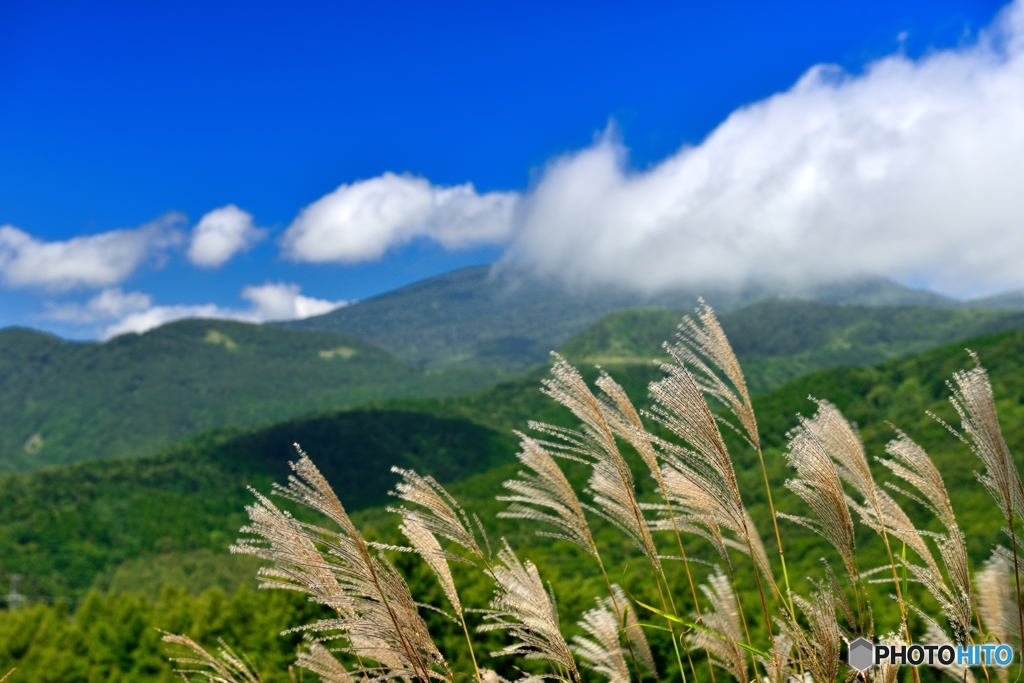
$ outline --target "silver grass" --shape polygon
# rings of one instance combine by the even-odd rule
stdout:
[[[835,405],[828,401],[808,397],[819,407],[811,419],[801,418],[801,427],[818,439],[824,449],[836,463],[836,467],[841,479],[852,485],[871,508],[877,507],[876,497],[878,490],[869,466],[860,437],[857,431],[845,418]]]
[[[897,438],[887,443],[886,450],[892,459],[879,458],[880,462],[898,476],[916,489],[917,493],[910,493],[892,485],[887,485],[926,507],[939,519],[947,531],[945,536],[935,536],[940,555],[949,577],[950,585],[948,589],[943,582],[944,597],[939,598],[937,589],[928,588],[939,600],[947,614],[957,638],[963,643],[970,633],[974,599],[972,589],[965,536],[958,526],[943,478],[926,451],[901,431],[897,430]]]
[[[856,555],[854,527],[846,496],[836,465],[822,443],[806,425],[807,420],[801,417],[801,425],[790,432],[786,459],[797,471],[798,477],[787,481],[785,485],[807,503],[815,513],[816,519],[783,514],[779,516],[806,526],[826,539],[838,552],[853,583],[857,584]]]
[[[625,613],[625,635],[631,647],[631,652],[637,663],[642,666],[657,679],[658,673],[654,658],[642,626],[636,615],[636,609],[626,595],[624,590],[617,584],[613,584],[612,591],[614,597],[613,606],[619,606]]]
[[[399,529],[409,541],[415,551],[429,566],[437,578],[446,596],[461,619],[463,615],[463,610],[448,563],[449,559],[462,559],[443,550],[434,535],[417,518],[409,517],[400,524]]]
[[[918,491],[919,495],[909,494],[903,490],[894,488],[924,506],[936,516],[947,530],[958,528],[957,523],[943,478],[926,451],[903,432],[897,429],[897,437],[886,444],[886,451],[893,459],[878,458],[879,462],[888,468],[897,476],[911,485]]]
[[[490,602],[490,609],[482,611],[486,622],[476,628],[482,632],[507,630],[514,642],[491,656],[517,655],[525,658],[547,660],[565,671],[556,676],[571,683],[579,683],[580,677],[571,651],[560,631],[556,603],[541,579],[536,566],[528,560],[521,562],[505,541],[497,556],[499,563],[491,568],[490,573],[496,584],[495,593]]]
[[[960,683],[974,683],[976,679],[970,668],[954,663],[945,666],[935,659],[933,667]],[[923,644],[929,645],[934,644],[939,645],[949,643],[951,638],[933,621],[929,621],[924,635],[919,641]],[[1008,670],[1004,667],[993,667],[1004,682],[1008,679]],[[893,644],[899,644],[898,640]]]
[[[187,636],[165,633],[162,637],[163,642],[184,647],[191,651],[192,656],[182,657],[172,657],[171,661],[186,668],[174,669],[185,680],[203,680],[209,683],[262,683],[262,679],[258,671],[220,640],[220,648],[215,656]]]
[[[383,555],[374,554],[353,524],[329,485],[309,458],[299,449],[300,459],[290,464],[295,474],[289,477],[287,486],[275,485],[275,491],[284,497],[322,512],[338,525],[338,532],[298,522],[257,493],[257,503],[247,507],[251,524],[241,530],[257,537],[240,539],[232,548],[233,552],[249,554],[273,561],[276,567],[261,570],[265,587],[281,587],[307,591],[318,599],[324,588],[314,583],[326,572],[332,575],[328,585],[331,592],[340,587],[340,595],[323,602],[336,610],[337,618],[321,620],[301,630],[340,632],[348,640],[351,652],[361,659],[377,662],[376,676],[385,680],[393,677],[451,680],[451,673],[432,639],[403,578]],[[319,560],[310,553],[311,547],[319,556]]]
[[[806,680],[806,672],[804,681],[794,676],[791,670],[792,662],[792,639],[788,632],[792,625],[782,622],[777,624],[779,631],[773,638],[773,648],[774,658],[758,657],[765,670],[766,676],[763,683],[813,683],[813,680]]]
[[[639,414],[623,388],[605,371],[601,370],[600,375],[595,383],[605,396],[601,402],[608,425],[616,435],[630,443],[641,457],[657,480],[660,472],[657,454],[645,430]]]
[[[996,499],[1008,521],[1015,514],[1024,514],[1024,489],[1017,469],[1001,432],[993,394],[986,370],[982,367],[976,354],[969,352],[976,364],[974,368],[953,373],[953,383],[948,383],[952,393],[949,399],[961,419],[963,429],[969,440],[952,430],[954,434],[961,438],[982,461],[987,471],[977,477]]]
[[[1012,586],[1011,582],[1012,560],[1005,557],[1010,553],[1004,547],[996,551],[985,563],[982,570],[975,573],[975,581],[978,607],[985,633],[981,634],[984,641],[993,635],[1000,643],[1013,643],[1020,639],[1018,623],[1016,616],[1016,604],[1012,597]]]
[[[578,371],[558,355],[554,353],[555,361],[551,370],[551,378],[543,380],[543,392],[572,411],[583,424],[581,430],[571,430],[540,423],[530,423],[531,428],[544,432],[558,439],[559,444],[548,444],[561,452],[576,456],[591,466],[593,472],[588,485],[598,512],[623,531],[654,565],[660,566],[660,560],[641,508],[636,498],[635,484],[631,470],[619,450],[614,432],[606,419],[604,404],[594,395]]]
[[[448,539],[480,558],[486,557],[479,545],[469,517],[457,502],[433,477],[420,475],[414,471],[393,467],[392,472],[401,475],[401,480],[390,494],[419,507],[412,509],[404,508],[388,508],[389,511],[399,514],[407,521],[414,520],[435,535]]]
[[[690,369],[702,390],[725,404],[740,423],[745,437],[756,450],[760,448],[759,438],[756,420],[745,379],[741,367],[725,334],[712,309],[702,299],[696,311],[697,321],[686,315],[677,329],[676,342],[665,347],[679,365]]]
[[[857,512],[864,524],[880,534],[885,533],[903,542],[919,556],[926,564],[928,569],[937,575],[941,576],[938,566],[931,551],[922,534],[913,524],[902,508],[885,490],[876,491],[875,502],[877,507],[862,506],[850,497],[847,502],[851,510]],[[880,510],[882,519],[878,519]]]
[[[700,589],[710,603],[710,608],[702,611],[703,625],[713,633],[702,630],[695,630],[687,638],[693,646],[706,651],[711,664],[728,672],[741,683],[748,683],[747,657],[744,650],[737,644],[743,642],[739,609],[731,583],[727,576],[720,569],[708,577],[708,584],[701,584]]]
[[[690,448],[684,448],[661,440],[657,441],[667,465],[661,472],[674,503],[686,504],[692,520],[705,525],[712,519],[719,526],[733,531],[754,555],[753,559],[767,575],[772,574],[763,551],[763,544],[749,521],[750,517],[744,506],[730,455],[719,430],[717,422],[706,402],[697,381],[686,367],[678,365],[663,367],[667,377],[649,386],[655,402],[651,415],[683,440]],[[712,525],[709,529],[711,537],[721,537]],[[722,543],[715,542],[716,548],[722,553]]]
[[[585,612],[578,624],[586,634],[574,636],[570,648],[579,658],[581,665],[608,679],[610,683],[629,683],[630,677],[624,651],[619,638],[620,624],[615,612],[615,603],[609,598],[596,598],[597,607]]]
[[[1024,487],[1014,461],[1002,434],[991,385],[986,372],[975,353],[968,351],[975,363],[975,368],[954,373],[952,383],[947,381],[952,393],[949,400],[959,415],[966,438],[933,415],[942,424],[971,448],[987,468],[984,474],[976,473],[977,478],[989,491],[1001,508],[1010,529],[1018,622],[1017,633],[1024,632],[1024,607],[1021,602],[1015,517],[1024,514]]]
[[[537,535],[557,537],[570,541],[597,558],[597,549],[584,514],[584,506],[579,500],[573,488],[552,456],[537,440],[519,434],[521,441],[521,449],[517,456],[521,464],[530,470],[518,472],[519,478],[503,482],[503,487],[515,494],[496,498],[511,503],[507,510],[498,513],[498,517],[536,521],[554,526],[559,532],[537,531]]]
[[[875,683],[897,683],[900,665],[891,663],[887,659],[879,666],[877,674],[875,678]],[[891,647],[900,645],[903,641],[898,634],[891,632],[879,640],[881,644],[886,645]],[[938,642],[945,643],[949,642],[947,638],[940,641],[927,641],[927,634],[925,643]],[[963,683],[968,683],[961,675],[959,680]],[[969,680],[973,683],[973,677]],[[944,672],[950,673],[948,669]],[[941,664],[938,668],[942,669]]]
[[[800,653],[802,662],[817,683],[834,683],[839,672],[839,662],[844,636],[836,618],[834,598],[826,587],[821,586],[807,599],[794,594],[794,603],[805,615],[809,629],[793,628],[788,631]]]
[[[547,677],[540,675],[528,675],[517,679],[513,682],[508,681],[493,670],[489,669],[481,669],[481,679],[482,683],[544,683]]]
[[[952,587],[947,583],[924,538],[924,534],[916,529],[903,510],[886,491],[878,491],[876,497],[877,508],[861,506],[852,500],[848,500],[851,509],[856,510],[866,524],[880,534],[886,533],[902,541],[926,562],[923,567],[904,560],[905,565],[918,581],[923,584],[940,605],[949,620],[957,640],[960,644],[966,644],[970,636],[972,613],[972,600],[969,586],[970,582],[966,551],[966,543],[961,532],[955,527],[947,534],[929,534],[936,542],[941,557],[952,582]],[[884,528],[878,518],[877,510],[881,510],[886,523]]]
[[[323,683],[355,683],[352,675],[334,656],[329,649],[320,643],[314,641],[304,650],[300,651],[297,656],[296,665],[318,675]]]

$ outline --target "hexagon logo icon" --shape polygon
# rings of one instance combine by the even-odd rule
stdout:
[[[848,662],[851,667],[859,671],[864,671],[869,668],[874,664],[874,646],[872,642],[864,638],[859,638],[849,643],[848,652]]]

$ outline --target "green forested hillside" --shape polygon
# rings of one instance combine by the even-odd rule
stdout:
[[[138,582],[137,572],[152,571],[136,563],[117,575],[118,565],[142,557],[174,556],[199,566],[181,570],[176,577],[194,574],[198,589],[220,582],[202,550],[224,552],[244,519],[244,505],[252,499],[245,487],[251,485],[266,491],[271,481],[285,479],[296,441],[313,454],[348,505],[355,509],[382,504],[393,481],[392,465],[433,472],[443,481],[460,480],[512,458],[514,443],[507,437],[471,421],[399,411],[356,410],[321,414],[251,431],[225,429],[205,434],[147,458],[93,462],[48,469],[33,474],[0,476],[0,577],[21,574],[21,592],[49,598],[76,598],[97,581]]]
[[[798,377],[823,368],[872,365],[888,360],[917,353],[948,343],[998,331],[1024,328],[1024,314],[978,309],[960,309],[908,306],[874,307],[845,305],[839,306],[807,301],[771,300],[720,315],[720,321],[744,367],[751,390],[755,394],[780,386]],[[646,310],[626,311],[608,315],[562,346],[561,352],[574,363],[612,365],[649,362],[654,358],[668,358],[660,346],[663,341],[671,338],[684,311]]]
[[[332,333],[302,332],[282,328],[213,320],[187,320],[166,325],[141,335],[125,334],[102,344],[70,342],[25,329],[0,329],[0,472],[102,458],[143,455],[204,430],[228,425],[243,426],[270,423],[319,410],[344,407],[391,396],[455,393],[485,386],[492,377],[466,370],[454,373],[428,372],[407,365],[388,352],[356,338]]]
[[[597,285],[577,289],[506,264],[499,268],[482,267],[468,268],[437,276],[320,316],[282,324],[294,328],[340,332],[356,335],[393,352],[405,361],[432,368],[469,367],[519,372],[546,360],[546,354],[609,313],[636,308],[691,310],[700,294],[721,312],[737,309],[765,299],[779,297],[828,303],[873,306],[913,305],[935,307],[960,307],[960,302],[929,292],[911,289],[882,278],[869,278],[832,284],[803,287],[780,285],[749,285],[737,290],[672,290],[650,294]]]

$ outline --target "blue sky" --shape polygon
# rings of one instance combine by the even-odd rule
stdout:
[[[811,120],[872,106],[926,107],[942,122],[916,136],[902,157],[877,161],[889,184],[836,190],[837,200],[800,209],[845,235],[859,229],[829,216],[850,213],[864,193],[889,206],[892,192],[919,198],[894,214],[861,216],[865,226],[898,219],[919,226],[910,237],[929,235],[928,194],[963,178],[921,178],[904,169],[929,134],[945,139],[978,123],[976,113],[947,114],[961,102],[988,97],[1018,103],[997,86],[1014,75],[1015,29],[1004,27],[980,55],[978,34],[991,24],[1004,3],[984,2],[618,3],[62,3],[2,1],[0,5],[0,227],[0,325],[27,325],[74,337],[96,337],[176,315],[225,313],[259,319],[309,314],[338,301],[360,299],[460,266],[514,257],[586,282],[603,279],[649,289],[681,282],[671,264],[654,264],[646,281],[629,275],[637,261],[587,270],[653,228],[680,218],[678,206],[648,219],[647,211],[698,173],[755,154],[779,165],[805,142],[781,150],[762,146],[749,130],[766,121]],[[953,293],[969,294],[1021,286],[1012,267],[993,266],[979,253],[948,273],[936,265],[944,254],[965,251],[951,236],[928,262],[903,256],[879,259],[877,271]],[[704,190],[678,199],[691,214],[658,238],[671,248],[711,229],[728,245],[763,240],[719,208],[747,200],[728,195],[702,205]],[[587,211],[570,202],[579,183],[606,184],[624,199],[600,211],[622,219],[610,228],[592,220],[551,237],[551,227]],[[739,257],[722,258],[715,273],[690,269],[693,281],[734,280],[762,272]],[[828,244],[831,233],[792,236],[779,228],[770,243]],[[1000,239],[1015,215],[1004,207],[981,223]],[[195,247],[196,226],[209,214],[230,205],[239,211],[211,215],[208,249]],[[401,214],[361,221],[369,195]],[[818,64],[837,64],[843,72],[823,70],[799,93],[793,85]],[[816,156],[813,169],[803,160],[800,173],[821,177],[835,161]],[[743,215],[775,215],[778,203],[760,198]],[[575,258],[576,244],[592,235],[603,251]],[[876,154],[866,152],[857,161],[873,179]],[[832,141],[865,126],[829,128]],[[866,257],[849,265],[851,274],[874,268]],[[1011,107],[991,125],[1006,125],[1019,111]],[[103,243],[80,240],[124,229]],[[888,58],[888,75],[867,73]],[[673,159],[691,170],[672,176]],[[999,193],[977,200],[1002,206]],[[963,216],[976,216],[979,207],[965,205]],[[900,93],[921,91],[912,104]],[[811,267],[800,277],[823,277]],[[844,261],[829,270],[846,275]],[[944,67],[943,54],[961,61]]]

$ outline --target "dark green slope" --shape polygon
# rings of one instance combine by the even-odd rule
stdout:
[[[878,277],[844,283],[809,287],[751,286],[736,291],[680,290],[648,295],[595,285],[581,291],[508,268],[469,268],[438,276],[321,316],[284,324],[293,328],[336,331],[356,335],[390,350],[408,362],[431,367],[478,367],[517,372],[544,361],[548,352],[603,316],[613,312],[631,308],[692,309],[700,293],[720,311],[733,310],[767,298],[782,296],[840,304],[885,305],[959,306],[956,301],[932,293],[909,289]]]
[[[272,480],[282,481],[288,474],[287,462],[295,457],[294,441],[309,452],[351,510],[383,503],[395,477],[389,471],[393,465],[430,472],[443,481],[461,479],[512,459],[514,441],[474,422],[399,411],[358,410],[331,413],[290,421],[254,431],[224,430],[205,434],[151,457],[86,463],[0,477],[0,577],[21,573],[23,593],[63,597],[79,595],[101,575],[134,558],[210,550],[223,553],[244,521],[244,506],[253,499],[245,487],[252,484],[266,493]]]
[[[224,321],[190,320],[169,324],[141,335],[126,334],[102,344],[65,342],[45,334],[23,329],[0,329],[0,471],[22,470],[89,459],[143,455],[198,432],[220,426],[268,423],[319,410],[342,407],[391,396],[451,393],[483,387],[490,378],[477,372],[429,373],[401,362],[390,353],[354,337],[332,333],[313,333]]]
[[[1024,314],[981,310],[900,306],[892,307],[838,306],[814,302],[772,300],[722,314],[720,321],[744,367],[751,391],[756,394],[782,385],[802,375],[828,367],[869,366],[891,359],[909,355],[955,341],[999,331],[1024,328]],[[646,363],[655,358],[666,358],[660,342],[673,337],[675,328],[684,311],[635,310],[610,314],[565,344],[560,351],[574,363],[613,366],[632,363]]]

